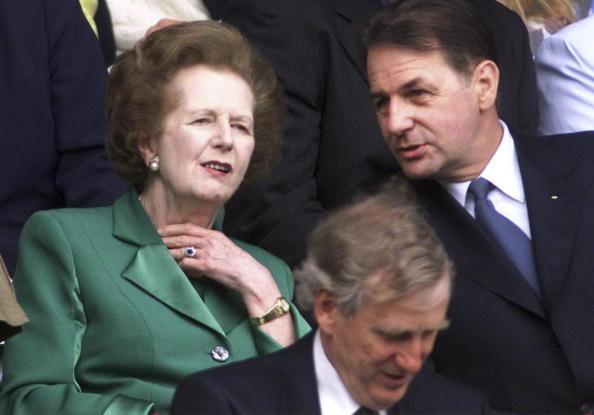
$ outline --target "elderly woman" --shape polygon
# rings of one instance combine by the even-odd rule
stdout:
[[[251,245],[228,239],[220,230],[221,208],[242,182],[264,168],[277,148],[282,106],[280,88],[272,71],[238,32],[220,23],[200,22],[175,25],[155,33],[120,58],[112,70],[108,94],[109,139],[108,151],[120,173],[133,187],[111,207],[47,211],[33,215],[23,231],[16,281],[17,295],[31,322],[7,345],[0,414],[127,414],[167,413],[176,383],[192,372],[274,351],[306,333],[309,327],[290,302],[294,283],[289,269],[282,261]]]

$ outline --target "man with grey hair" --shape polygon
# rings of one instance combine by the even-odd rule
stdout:
[[[319,326],[318,330],[286,349],[268,356],[192,375],[177,388],[172,407],[172,415],[201,414],[318,414],[469,413],[478,414],[487,412],[486,404],[478,394],[421,368],[431,350],[437,333],[447,327],[446,313],[452,284],[452,268],[444,249],[403,186],[391,184],[376,195],[368,196],[350,206],[337,211],[320,224],[311,236],[307,259],[296,274],[298,300],[303,308],[312,312]]]

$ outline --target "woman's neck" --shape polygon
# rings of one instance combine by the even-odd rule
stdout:
[[[150,185],[139,195],[139,199],[143,207],[156,228],[159,229],[167,225],[185,223],[189,223],[206,228],[211,228],[221,205],[215,202],[205,202],[190,196],[176,195],[163,185],[158,182],[155,182]]]

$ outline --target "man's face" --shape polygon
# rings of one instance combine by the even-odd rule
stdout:
[[[415,179],[439,179],[449,181],[463,181],[472,179],[480,173],[497,147],[499,140],[485,133],[485,121],[482,115],[486,106],[484,95],[487,85],[476,70],[469,76],[454,71],[446,62],[440,51],[422,53],[394,46],[378,46],[370,49],[368,55],[367,70],[378,120],[385,140],[407,177]]]
[[[377,301],[376,297],[382,297],[381,291],[369,296],[373,301],[363,305],[353,316],[347,317],[334,305],[332,299],[323,298],[326,294],[319,295],[316,304],[316,317],[318,321],[325,353],[336,370],[350,394],[361,405],[378,410],[390,407],[403,397],[411,381],[431,351],[438,331],[448,326],[445,317],[450,294],[450,281],[444,277],[436,286],[419,290],[408,294],[395,301]]]

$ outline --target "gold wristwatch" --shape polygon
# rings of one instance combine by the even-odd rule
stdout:
[[[259,317],[250,317],[249,320],[252,325],[257,327],[261,326],[273,320],[286,314],[290,311],[290,306],[286,299],[281,296],[276,301],[270,309],[263,315]]]

